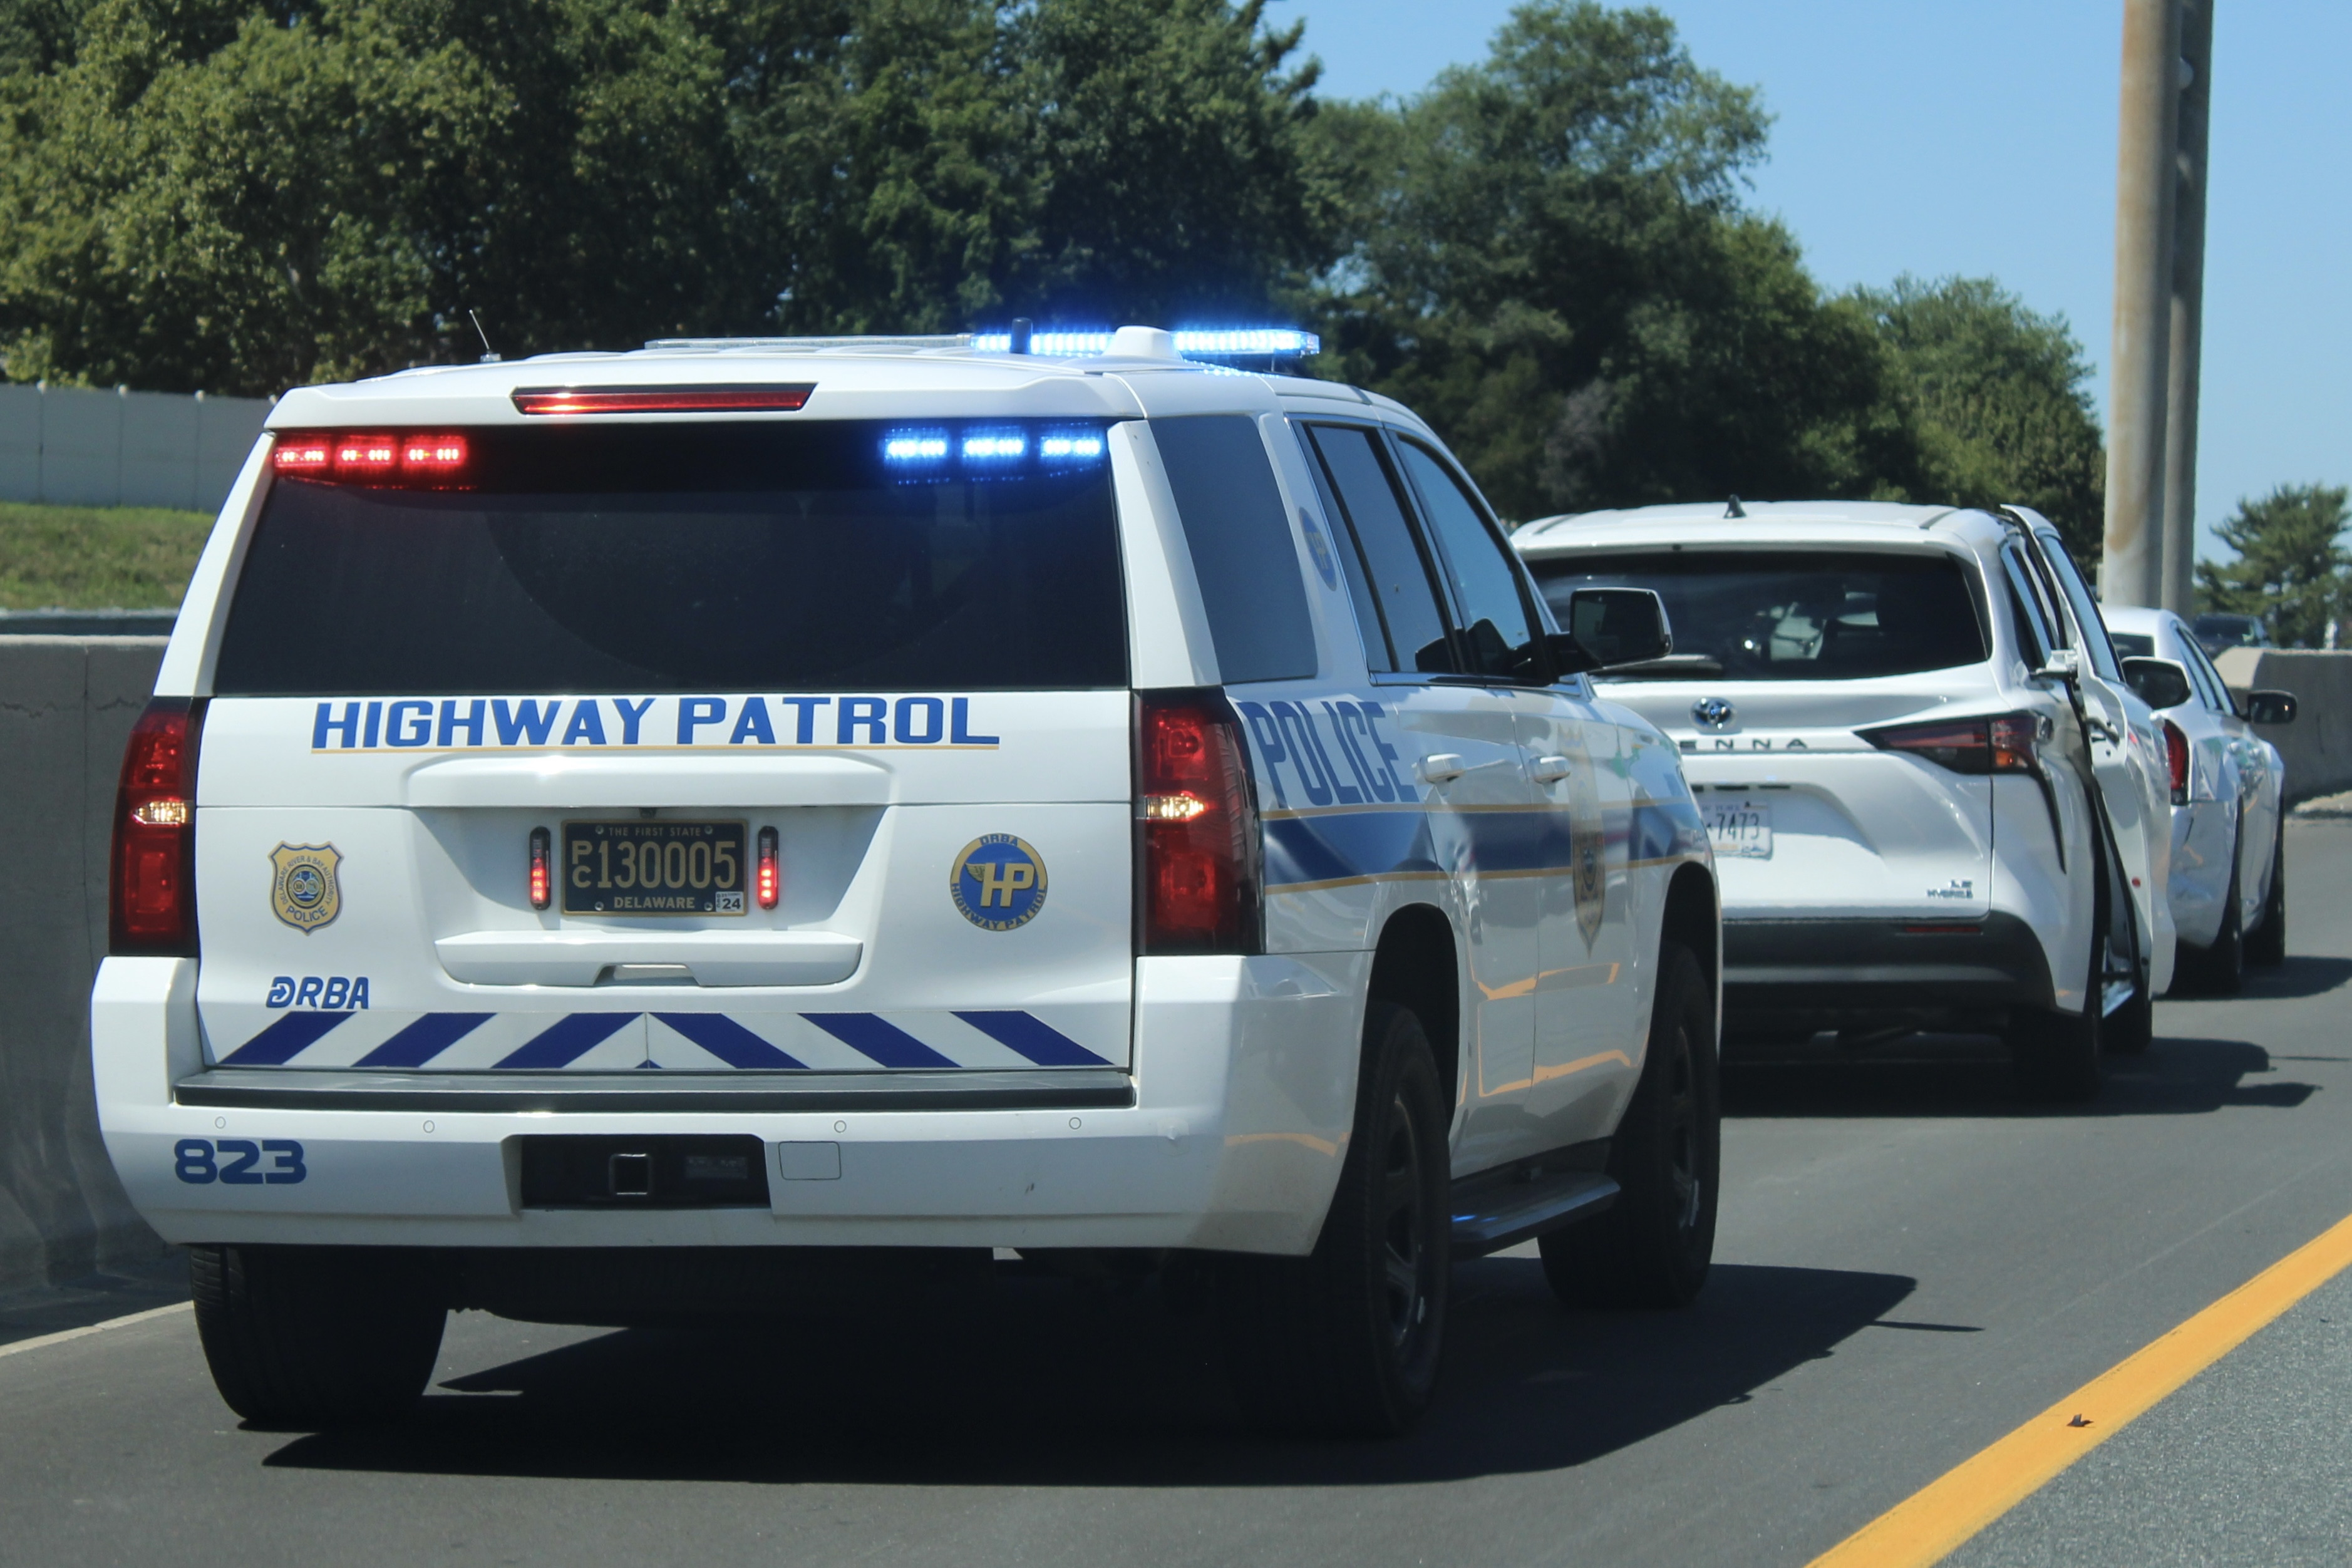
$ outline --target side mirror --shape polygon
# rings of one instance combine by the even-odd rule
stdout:
[[[2162,710],[2191,701],[2194,693],[2186,670],[2177,662],[2154,658],[2136,657],[2123,659],[2122,667],[2126,682],[2152,709]]]
[[[1671,629],[1663,602],[1654,591],[1634,588],[1584,588],[1572,593],[1566,617],[1570,629],[1549,637],[1552,657],[1562,674],[1570,675],[1649,662],[1667,657],[1674,649]]]
[[[2279,689],[2254,689],[2245,692],[2242,706],[2242,716],[2251,722],[2262,725],[2283,725],[2294,722],[2298,710],[2297,700],[2292,693]]]

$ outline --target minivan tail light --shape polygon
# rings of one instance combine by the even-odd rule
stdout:
[[[1258,947],[1260,929],[1259,832],[1244,742],[1238,720],[1219,690],[1208,689],[1139,693],[1137,705],[1136,816],[1139,951],[1146,954],[1253,952]]]
[[[1955,773],[1973,775],[2038,773],[2038,721],[2029,712],[1914,723],[1862,731],[1862,737],[1879,749],[1914,754]]]
[[[2162,721],[2169,775],[2170,800],[2173,805],[2185,805],[2189,798],[2190,763],[2189,744],[2184,732],[2178,724],[2168,719]]]
[[[202,705],[186,698],[152,699],[131,730],[121,772],[111,846],[110,888],[110,952],[119,955],[194,956],[198,949],[194,894],[194,795]]]

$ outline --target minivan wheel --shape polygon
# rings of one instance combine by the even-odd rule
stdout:
[[[1688,1305],[1703,1286],[1710,1267],[1720,1172],[1720,1108],[1712,987],[1694,953],[1670,941],[1661,945],[1658,987],[1642,1077],[1613,1140],[1608,1169],[1622,1189],[1617,1204],[1598,1216],[1540,1237],[1539,1249],[1547,1280],[1561,1301],[1571,1306],[1675,1308]]]
[[[1353,1133],[1321,1236],[1310,1256],[1294,1258],[1228,1254],[1221,1258],[1216,1285],[1217,1315],[1229,1377],[1244,1409],[1263,1427],[1336,1436],[1382,1436],[1403,1432],[1422,1415],[1433,1395],[1446,1321],[1450,1268],[1450,1169],[1445,1104],[1423,1024],[1412,1011],[1376,999],[1369,1005]]]
[[[262,1426],[319,1428],[394,1418],[415,1405],[436,1364],[446,1314],[423,1256],[394,1249],[198,1245],[189,1248],[194,1313],[202,1344],[219,1393],[237,1415]]]
[[[2175,990],[2188,995],[2232,995],[2241,992],[2247,953],[2241,911],[2241,882],[2238,868],[2241,847],[2232,842],[2232,871],[2226,889],[2222,922],[2212,943],[2201,950],[2184,945],[2179,949],[2176,970]]]
[[[2244,939],[2245,963],[2257,967],[2276,967],[2285,963],[2286,953],[2285,864],[2284,855],[2284,825],[2282,821],[2273,848],[2270,888],[2259,924]]]
[[[2104,931],[2093,942],[2084,989],[2084,1005],[2080,1015],[2037,1009],[2021,1009],[2012,1016],[2008,1040],[2015,1078],[2021,1090],[2030,1099],[2056,1103],[2084,1103],[2095,1098],[2103,1081],[2102,1050],[2105,1022],[2102,1011],[2107,940]]]

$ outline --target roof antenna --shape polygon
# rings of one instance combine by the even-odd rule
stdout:
[[[485,352],[478,362],[485,364],[500,363],[501,357],[493,349],[474,309],[468,308],[467,312],[481,341]]]
[[[1017,355],[1026,355],[1032,353],[1033,321],[1031,318],[1017,317],[1013,320],[1010,329],[1008,353]]]
[[[1744,519],[1748,516],[1738,495],[1733,493],[1729,498],[1727,510],[1724,515],[1727,520],[1734,520]]]

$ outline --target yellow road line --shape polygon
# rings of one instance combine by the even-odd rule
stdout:
[[[183,1302],[131,1314],[100,1322],[0,1345],[0,1359],[96,1334],[110,1330],[191,1310],[192,1303]]]
[[[2352,1217],[2348,1217],[1890,1510],[1812,1562],[1809,1568],[1925,1568],[1940,1561],[2104,1441],[2352,1264]]]

